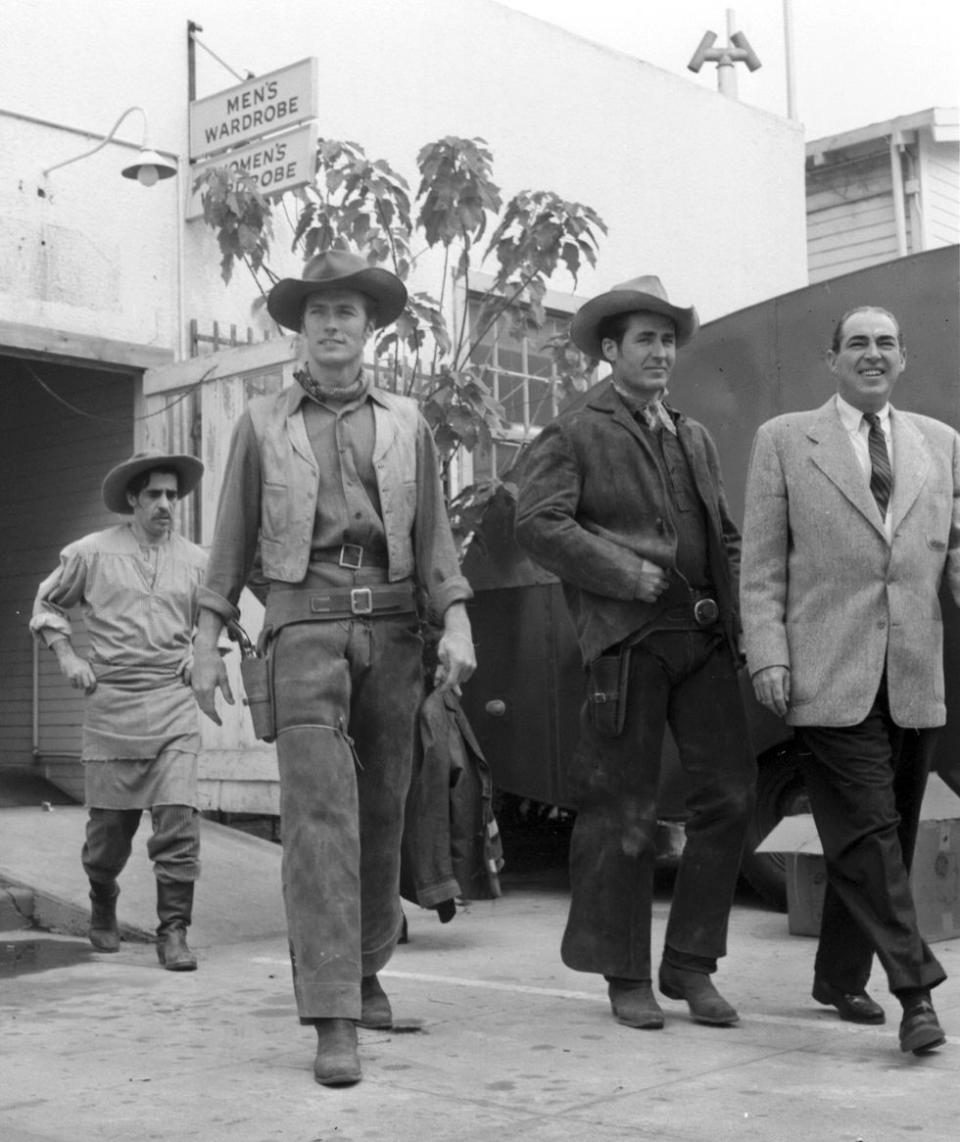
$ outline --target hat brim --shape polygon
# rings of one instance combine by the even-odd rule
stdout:
[[[327,290],[354,290],[372,298],[376,307],[375,328],[381,328],[395,321],[403,311],[407,302],[407,291],[400,279],[390,272],[377,267],[369,267],[355,273],[329,280],[283,279],[273,286],[267,298],[267,310],[282,327],[300,333],[302,323],[302,310],[304,299],[311,294]]]
[[[178,480],[178,498],[183,499],[196,489],[204,470],[204,464],[197,458],[187,454],[157,455],[136,456],[112,469],[104,479],[102,487],[102,498],[105,505],[112,512],[127,515],[133,514],[133,510],[126,497],[126,490],[131,481],[144,472],[156,469],[170,469],[176,472]]]
[[[606,318],[633,312],[653,312],[669,317],[675,323],[678,347],[687,344],[696,334],[699,328],[699,320],[695,307],[686,308],[675,306],[652,294],[631,290],[612,290],[588,301],[577,311],[571,323],[570,336],[576,346],[593,359],[603,360],[603,353],[598,328]]]

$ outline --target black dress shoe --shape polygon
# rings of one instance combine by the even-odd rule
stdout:
[[[904,1012],[899,1031],[900,1045],[901,1051],[920,1055],[935,1049],[945,1043],[946,1039],[945,1033],[939,1023],[932,1004],[928,1001],[923,1000]]]
[[[845,993],[823,980],[815,979],[811,996],[820,1003],[836,1007],[842,1019],[851,1022],[869,1024],[882,1024],[885,1020],[884,1010],[864,991],[856,993]]]

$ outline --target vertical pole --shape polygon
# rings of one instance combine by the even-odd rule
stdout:
[[[797,108],[795,77],[794,42],[792,0],[782,0],[785,53],[786,83],[787,89],[787,117],[794,121],[798,119]]]
[[[889,155],[898,257],[906,256],[908,252],[904,198],[903,171],[900,152],[900,147],[902,140],[899,132],[893,132],[889,139]]]
[[[189,351],[185,343],[187,332],[184,309],[185,289],[185,273],[184,230],[187,206],[192,195],[192,179],[189,149],[190,132],[189,127],[190,106],[196,98],[196,47],[193,35],[203,29],[195,21],[187,20],[187,53],[188,75],[187,109],[188,117],[186,136],[188,140],[188,152],[178,164],[178,208],[180,214],[176,221],[177,228],[178,274],[179,343],[181,360],[189,352],[192,357],[198,351],[194,323],[191,323]]]
[[[738,87],[735,63],[730,54],[724,53],[718,61],[718,89],[721,94],[736,100],[738,96]],[[726,9],[727,33],[727,48],[729,53],[732,44],[731,37],[736,30],[736,18],[734,10]]]
[[[187,20],[187,29],[188,85],[188,103],[196,100],[196,49],[194,41],[194,33],[202,31],[201,26],[191,20]]]

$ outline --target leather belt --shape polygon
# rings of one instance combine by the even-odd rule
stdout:
[[[688,621],[691,616],[698,626],[705,628],[713,625],[718,621],[720,616],[719,605],[710,591],[697,588],[690,588],[690,602],[677,604],[668,608],[663,614],[667,616],[676,615],[679,621]]]
[[[400,583],[332,590],[326,592],[304,591],[287,591],[271,594],[267,603],[266,622],[275,630],[292,623],[312,621],[325,621],[353,617],[398,615],[412,613],[416,610],[414,590],[412,583]]]
[[[384,568],[388,566],[386,555],[371,554],[360,545],[352,544],[344,544],[337,547],[311,549],[310,562],[334,564],[347,569],[356,570],[368,567]]]

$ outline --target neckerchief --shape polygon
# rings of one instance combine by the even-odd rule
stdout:
[[[357,399],[366,394],[370,386],[370,379],[361,368],[355,381],[351,385],[326,387],[312,377],[307,366],[294,370],[293,377],[309,397],[319,404],[340,403],[347,403]]]
[[[675,436],[677,435],[676,427],[665,407],[661,398],[657,396],[645,404],[641,404],[633,395],[614,383],[614,387],[629,411],[635,416],[639,416],[650,429],[654,431],[661,427],[665,428]]]

